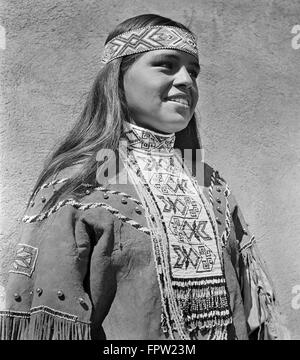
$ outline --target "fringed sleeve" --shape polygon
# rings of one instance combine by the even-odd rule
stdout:
[[[53,184],[46,185],[37,194],[23,219],[23,223],[20,243],[16,247],[15,252],[9,272],[9,279],[6,288],[6,308],[0,312],[0,340],[79,340],[98,339],[105,336],[101,326],[101,322],[110,304],[113,291],[112,279],[106,274],[110,274],[109,250],[113,239],[113,219],[111,214],[100,209],[95,209],[95,204],[89,198],[83,203],[70,199],[60,201],[46,212],[42,209],[45,202],[52,193]]]
[[[290,338],[289,332],[283,324],[282,315],[280,314],[278,301],[277,301],[273,285],[267,271],[266,266],[262,260],[257,247],[254,236],[251,235],[240,209],[232,195],[231,195],[230,203],[231,201],[232,217],[235,230],[235,234],[239,251],[239,278],[245,313],[247,324],[249,339],[277,340],[282,339],[286,340]]]

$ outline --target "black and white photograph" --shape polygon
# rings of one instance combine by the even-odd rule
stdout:
[[[200,357],[199,340],[300,340],[300,193],[299,189],[300,85],[300,0],[139,0],[0,0],[0,340],[91,340],[101,344],[98,358],[176,355]]]

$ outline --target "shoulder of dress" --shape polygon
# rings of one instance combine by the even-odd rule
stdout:
[[[123,223],[130,225],[136,229],[141,231],[149,235],[150,231],[147,226],[146,214],[145,209],[136,192],[133,185],[125,184],[126,185],[117,184],[113,185],[112,184],[105,186],[101,186],[101,185],[87,189],[84,198],[81,200],[84,208],[99,208],[113,215]]]
[[[78,170],[80,166],[76,165],[77,166],[72,166],[62,170],[50,177],[37,189],[33,195],[31,200],[27,207],[23,221],[29,217],[33,216],[37,216],[37,215],[42,213],[45,205],[52,196],[64,186]]]
[[[50,217],[64,207],[69,206],[79,211],[86,212],[90,209],[89,213],[94,218],[96,213],[97,217],[101,209],[101,217],[110,214],[114,216],[122,222],[127,224],[147,234],[151,234],[147,227],[147,222],[145,216],[145,210],[133,186],[120,184],[104,186],[85,183],[81,183],[82,191],[81,197],[68,196],[58,200],[53,206],[46,210],[43,210],[45,203],[53,196],[54,192],[59,190],[70,178],[65,176],[71,173],[62,172],[52,180],[44,183],[38,190],[34,196],[22,220],[25,223],[39,222]],[[91,212],[95,214],[93,216]]]

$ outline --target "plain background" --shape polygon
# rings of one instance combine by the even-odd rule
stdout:
[[[74,122],[82,106],[86,94],[99,68],[104,41],[109,31],[126,18],[145,13],[154,13],[169,17],[190,26],[197,35],[202,69],[199,79],[200,99],[197,112],[201,118],[201,135],[206,151],[206,161],[216,168],[229,183],[239,202],[269,269],[288,325],[295,339],[300,339],[300,300],[299,185],[300,51],[292,48],[292,27],[300,22],[300,0],[194,0],[182,2],[182,0],[101,1],[77,0],[10,0],[0,3],[0,23],[6,30],[6,48],[0,48],[1,69],[0,128],[1,163],[0,252],[2,269],[0,273],[0,306],[4,306],[4,288],[7,278],[7,268],[14,246],[18,240],[19,224],[27,201],[45,157]]]

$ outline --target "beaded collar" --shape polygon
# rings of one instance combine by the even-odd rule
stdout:
[[[173,151],[174,147],[175,139],[175,133],[169,134],[161,134],[151,130],[143,128],[132,123],[124,122],[124,134],[123,138],[128,142],[128,147],[135,150],[140,150],[148,152],[165,152],[169,153]]]

